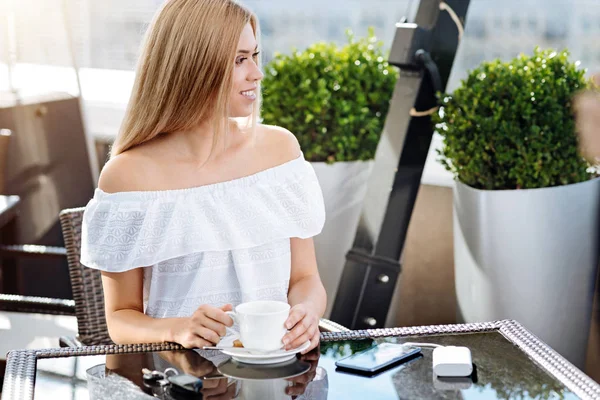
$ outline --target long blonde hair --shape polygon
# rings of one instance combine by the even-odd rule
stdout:
[[[257,41],[259,37],[258,20],[253,13],[233,0],[167,0],[156,14],[145,36],[140,57],[136,69],[136,75],[132,92],[120,130],[112,146],[111,157],[150,140],[163,133],[189,129],[208,120],[214,123],[213,148],[219,137],[227,132],[228,124],[227,111],[233,84],[232,80],[234,61],[240,36],[247,23],[252,25]],[[259,105],[257,100],[250,122],[255,126]]]

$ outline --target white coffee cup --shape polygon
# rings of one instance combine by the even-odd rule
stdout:
[[[288,332],[284,325],[289,315],[290,309],[290,305],[284,302],[276,301],[253,301],[240,304],[232,311],[227,312],[239,326],[240,330],[240,339],[244,347],[251,350],[268,351],[278,350],[283,347],[282,338]]]

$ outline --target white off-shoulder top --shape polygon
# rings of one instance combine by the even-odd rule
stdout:
[[[302,155],[294,160],[248,176],[224,182],[186,189],[106,193],[98,188],[84,211],[82,230],[81,263],[88,267],[110,272],[121,272],[144,266],[144,312],[151,317],[173,317],[190,316],[202,303],[218,307],[230,303],[234,306],[242,302],[265,299],[287,301],[291,264],[290,237],[307,238],[317,235],[323,227],[325,214],[321,189],[313,168]]]

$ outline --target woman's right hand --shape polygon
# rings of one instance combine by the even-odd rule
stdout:
[[[204,304],[197,309],[192,316],[178,320],[171,329],[171,333],[172,341],[177,343],[186,348],[199,348],[216,345],[226,333],[226,327],[230,327],[234,324],[231,317],[224,312],[232,310],[232,304],[227,304],[219,308]]]

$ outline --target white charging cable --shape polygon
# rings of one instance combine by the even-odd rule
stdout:
[[[408,342],[404,342],[403,345],[415,346],[422,347],[430,347],[434,348],[443,347],[445,346],[437,344],[431,343],[426,343]]]

